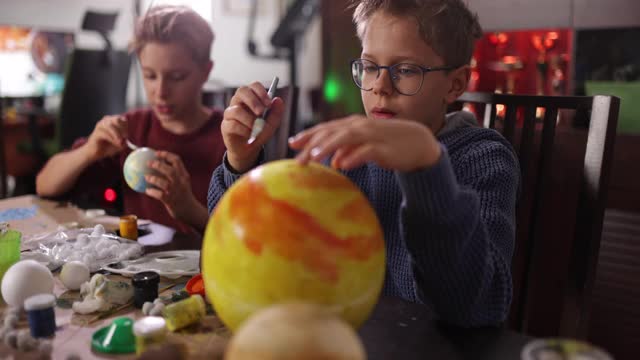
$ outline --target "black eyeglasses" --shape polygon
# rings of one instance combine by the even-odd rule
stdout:
[[[400,63],[389,66],[381,66],[371,61],[364,59],[356,59],[351,61],[352,78],[357,87],[365,91],[372,91],[375,82],[379,77],[382,69],[387,69],[390,75],[394,89],[400,94],[408,96],[414,95],[420,91],[423,84],[425,73],[436,71],[448,71],[458,68],[454,66],[432,67],[425,67],[414,64],[406,63]]]

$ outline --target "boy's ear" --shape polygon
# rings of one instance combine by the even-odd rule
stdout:
[[[208,79],[210,74],[213,69],[214,65],[214,62],[215,61],[211,60],[206,64],[206,78]]]
[[[214,64],[213,60],[209,60],[207,63],[200,65],[197,66],[200,67],[199,71],[202,76],[201,81],[206,82],[209,78],[211,72],[214,66]]]
[[[451,81],[449,90],[445,98],[448,105],[456,101],[458,97],[462,95],[467,89],[468,83],[470,78],[471,70],[469,65],[465,65],[454,70],[449,73],[449,77]]]

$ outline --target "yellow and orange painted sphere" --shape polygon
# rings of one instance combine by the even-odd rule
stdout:
[[[300,301],[326,306],[356,328],[366,320],[376,303],[382,287],[385,271],[385,249],[382,229],[375,212],[362,192],[347,178],[333,169],[314,163],[304,166],[293,160],[281,160],[258,167],[238,180],[222,197],[208,223],[202,249],[202,270],[206,294],[222,321],[233,331],[249,316],[262,308],[283,302]]]

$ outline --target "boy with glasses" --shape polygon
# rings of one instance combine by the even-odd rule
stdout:
[[[384,228],[388,266],[383,293],[428,304],[442,320],[462,326],[496,325],[507,318],[512,295],[510,266],[514,248],[516,195],[519,182],[519,168],[513,148],[498,132],[478,127],[472,115],[464,112],[445,115],[447,107],[465,91],[470,74],[470,63],[475,41],[482,34],[477,19],[461,0],[358,0],[355,7],[354,20],[362,46],[361,58],[351,62],[353,81],[361,89],[366,115],[355,115],[321,124],[299,134],[290,141],[290,146],[299,152],[296,158],[302,163],[330,158],[332,166],[343,170],[367,195]],[[255,83],[238,90],[225,114],[222,126],[227,152],[224,163],[213,174],[208,200],[210,212],[227,188],[242,174],[262,162],[260,147],[272,135],[282,116],[282,99],[269,100],[263,86]],[[246,145],[254,119],[270,104],[272,111],[263,132],[251,146]]]

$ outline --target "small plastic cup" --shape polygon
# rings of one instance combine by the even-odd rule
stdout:
[[[164,343],[167,331],[165,319],[161,317],[151,316],[147,316],[136,321],[133,329],[136,340],[136,354],[140,355],[146,351],[149,347]]]
[[[134,353],[136,350],[135,338],[133,332],[133,323],[132,319],[125,317],[121,317],[113,320],[111,324],[96,331],[92,337],[92,349],[98,352],[113,354],[119,354]]]
[[[203,281],[202,276],[202,274],[198,274],[194,276],[187,282],[187,283],[185,287],[186,291],[191,295],[199,295],[205,298],[205,290]]]
[[[603,350],[595,346],[588,343],[570,339],[550,338],[548,339],[540,339],[529,342],[523,349],[521,353],[521,360],[543,360],[552,359],[575,360],[613,360],[612,356]]]

